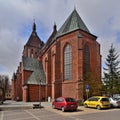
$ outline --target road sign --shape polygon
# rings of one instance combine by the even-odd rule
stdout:
[[[90,87],[87,83],[86,88],[86,92],[89,92],[90,88]]]
[[[86,88],[86,92],[87,98],[88,100],[88,95],[90,88],[90,87],[87,83]]]

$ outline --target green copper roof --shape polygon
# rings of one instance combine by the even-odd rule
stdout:
[[[74,10],[65,22],[60,29],[59,29],[57,34],[56,37],[58,37],[67,33],[80,29],[89,33],[90,33],[88,29],[80,17],[75,8]]]
[[[23,60],[23,66],[24,70],[31,71],[31,72],[30,76],[26,79],[25,84],[39,84],[41,80],[41,85],[45,85],[46,84],[46,80],[45,73],[43,69],[42,63],[36,59],[32,58],[24,57],[22,58]]]

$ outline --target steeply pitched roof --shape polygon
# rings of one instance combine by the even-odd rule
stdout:
[[[40,82],[41,79],[41,85],[45,85],[46,84],[46,80],[45,73],[43,69],[42,63],[36,59],[33,58],[23,57],[23,69],[26,70],[31,71],[31,74],[27,79],[25,83],[26,84],[39,84]]]
[[[40,51],[39,53],[42,53],[42,50],[48,49],[49,47],[56,39],[57,38],[68,33],[72,32],[76,30],[82,30],[90,34],[91,34],[87,27],[86,26],[77,12],[75,8],[72,13],[70,15],[65,22],[58,31],[57,33],[57,31],[53,32],[51,36],[50,36],[48,40],[44,46]]]
[[[38,36],[36,30],[36,25],[34,21],[33,26],[32,30],[33,28],[33,30],[27,43],[25,44],[28,45],[39,48],[43,46],[44,44],[44,43]]]
[[[58,37],[67,33],[80,29],[89,33],[90,33],[88,29],[80,17],[75,8],[73,11],[62,26],[58,31],[56,37]]]

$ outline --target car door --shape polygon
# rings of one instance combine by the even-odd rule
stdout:
[[[59,97],[61,98],[57,98],[56,102],[57,100],[56,104],[56,108],[61,109],[61,107],[63,103],[63,98]]]
[[[59,106],[60,110],[64,105],[65,107],[65,103],[64,98],[60,98],[59,101]]]
[[[92,97],[88,99],[88,104],[87,102],[88,107],[93,107],[94,97]]]
[[[96,106],[98,103],[98,98],[96,97],[92,97],[88,100],[89,102],[88,103],[88,107],[96,107]]]
[[[58,108],[58,99],[55,99],[53,103],[53,105],[56,107],[54,108]]]
[[[96,101],[95,100],[97,99],[93,97],[91,101],[91,107],[95,107]]]
[[[99,104],[98,99],[100,98],[95,97],[93,101],[93,107],[96,108],[96,106]]]

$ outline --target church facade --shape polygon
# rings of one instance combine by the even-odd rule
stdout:
[[[49,98],[54,99],[60,96],[67,96],[72,97],[78,100],[82,99],[86,99],[86,92],[89,92],[89,96],[96,95],[101,95],[101,65],[100,44],[96,41],[97,37],[91,33],[86,26],[75,9],[73,11],[58,31],[56,25],[53,26],[53,31],[46,43],[43,42],[38,36],[36,30],[36,25],[34,22],[31,35],[23,49],[23,53],[22,60],[19,64],[16,73],[13,74],[12,83],[12,100],[31,101],[45,101]],[[86,85],[89,89],[89,91],[86,91]]]

